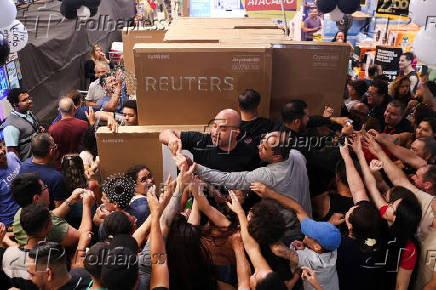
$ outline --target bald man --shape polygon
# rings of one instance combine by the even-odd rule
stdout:
[[[58,109],[61,115],[61,120],[53,124],[49,129],[49,134],[53,137],[54,141],[57,146],[57,153],[56,155],[57,167],[60,168],[60,163],[61,159],[65,154],[72,153],[79,153],[79,147],[83,135],[88,128],[88,124],[86,121],[80,120],[74,117],[75,113],[75,107],[73,101],[70,97],[62,97],[59,102],[59,106]]]
[[[170,150],[174,155],[183,149],[190,151],[193,155],[194,161],[209,168],[230,172],[253,170],[259,166],[260,159],[257,152],[251,147],[240,140],[240,116],[237,111],[230,109],[226,109],[219,112],[214,119],[210,121],[204,133],[192,132],[182,132],[179,130],[166,130],[161,133],[159,137],[160,142],[168,146]]]
[[[301,205],[311,217],[312,212],[308,178],[306,164],[306,160],[302,154],[296,150],[291,150],[292,146],[289,142],[289,134],[277,132],[273,132],[266,135],[259,146],[258,150],[258,154],[261,160],[268,165],[251,171],[237,172],[224,172],[220,170],[213,169],[203,165],[198,165],[195,172],[201,180],[220,186],[224,186],[228,189],[239,190],[257,190],[260,183],[280,194],[292,198]],[[286,209],[282,207],[281,211],[285,220],[286,228],[283,241],[287,244],[302,237],[299,229],[299,225],[294,212]],[[174,158],[178,166],[186,162],[186,157],[181,154],[177,154]]]

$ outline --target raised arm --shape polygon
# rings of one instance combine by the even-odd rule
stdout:
[[[369,192],[372,199],[376,203],[377,208],[381,208],[382,206],[386,205],[386,200],[382,196],[377,187],[376,180],[371,172],[364,155],[361,145],[361,136],[359,133],[353,140],[352,144],[353,148],[358,157],[359,163],[362,169],[364,177],[365,184]]]
[[[300,204],[293,199],[289,197],[280,194],[269,188],[265,185],[259,182],[255,182],[251,184],[250,189],[254,192],[261,197],[273,199],[280,203],[284,207],[288,208],[295,211],[297,217],[300,222],[305,218],[309,218],[307,213]]]
[[[70,206],[75,204],[81,200],[81,196],[84,192],[84,190],[80,188],[74,190],[68,198],[63,202],[59,206],[52,210],[52,213],[57,216],[64,219],[69,212],[71,208]]]
[[[184,187],[192,181],[192,176],[197,164],[194,162],[188,171],[186,164],[181,164],[179,168],[180,172],[177,178],[177,184],[175,188],[174,194],[172,194],[168,204],[165,208],[162,215],[160,220],[160,224],[163,236],[166,237],[169,231],[169,229],[174,218],[177,213],[180,213],[181,207],[181,201],[183,193]]]
[[[273,185],[273,178],[268,168],[264,167],[259,168],[252,171],[234,172],[223,172],[198,165],[196,172],[199,178],[207,182],[215,185],[224,186],[230,189],[248,190],[252,182],[258,181],[269,186]]]
[[[250,281],[251,271],[250,266],[246,258],[244,250],[244,246],[239,232],[237,232],[232,235],[232,246],[235,254],[236,260],[237,273],[238,281],[238,290],[250,289]]]
[[[222,213],[215,208],[210,205],[204,193],[203,188],[204,183],[201,185],[199,178],[194,176],[191,190],[200,211],[204,213],[216,226],[221,227],[228,227],[231,223]]]
[[[165,129],[167,130],[162,131],[159,136],[159,140],[162,144],[167,145],[169,149],[172,153],[175,156],[177,152],[181,152],[182,148],[182,143],[180,139],[181,131],[179,130]]]
[[[353,197],[353,202],[355,204],[361,201],[369,201],[369,198],[367,194],[362,180],[358,172],[354,166],[353,160],[349,153],[348,144],[348,140],[346,137],[344,146],[340,145],[340,152],[346,166],[347,180],[349,187]]]
[[[227,202],[228,207],[237,214],[241,229],[241,235],[244,245],[246,251],[250,258],[250,260],[254,267],[256,272],[261,271],[266,271],[270,273],[271,269],[261,253],[259,245],[251,236],[248,231],[248,222],[244,212],[237,198],[233,192],[230,192],[232,203]]]
[[[391,181],[395,186],[402,186],[409,189],[413,192],[416,191],[416,187],[411,184],[407,177],[404,173],[402,169],[398,168],[386,154],[379,145],[374,138],[374,137],[368,134],[365,138],[368,145],[368,148],[372,154],[373,154],[382,162],[384,170]]]
[[[164,242],[162,234],[160,227],[159,219],[161,214],[160,207],[158,200],[155,194],[155,190],[149,190],[147,193],[147,201],[150,208],[151,214],[150,250],[152,266],[151,280],[150,285],[150,289],[155,289],[153,288],[160,287],[169,288],[169,272],[168,268],[166,251]]]
[[[381,134],[379,134],[376,138],[377,142],[378,142],[383,145],[397,158],[413,167],[413,168],[418,169],[427,165],[427,162],[412,151],[402,146],[394,144],[390,139],[386,138]]]

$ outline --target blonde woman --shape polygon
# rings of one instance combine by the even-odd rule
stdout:
[[[95,73],[95,66],[96,62],[101,62],[105,63],[109,65],[111,69],[113,69],[113,65],[111,61],[107,59],[105,53],[103,49],[100,45],[96,44],[95,44],[92,49],[90,55],[90,59],[86,61],[85,66],[85,77],[91,81],[89,82],[94,82],[96,78]]]

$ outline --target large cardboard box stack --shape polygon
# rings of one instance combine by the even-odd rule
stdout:
[[[322,114],[325,105],[333,107],[336,113],[340,112],[346,81],[350,48],[347,44],[318,43],[310,42],[281,42],[283,43],[273,44],[273,64],[270,118],[275,119],[279,119],[282,106],[291,99],[301,99],[307,102],[311,114]]]
[[[162,183],[164,171],[172,171],[168,168],[164,168],[164,161],[165,152],[162,145],[159,141],[158,137],[161,132],[166,129],[179,129],[185,131],[194,131],[203,132],[205,127],[202,125],[182,126],[125,126],[119,127],[119,132],[115,134],[105,127],[98,128],[96,136],[98,149],[99,150],[100,164],[102,179],[114,174],[119,173],[125,173],[130,167],[140,164],[146,165],[152,172],[156,184]],[[165,163],[174,163],[170,161]]]
[[[133,52],[133,46],[137,43],[159,43],[163,42],[166,30],[148,28],[144,27],[125,27],[122,32],[123,50],[123,54],[125,67],[125,71],[128,73],[128,77],[133,78],[135,76],[135,72]],[[134,83],[129,81],[127,85],[128,92],[131,96],[136,94]]]
[[[138,120],[140,125],[154,125],[203,124],[214,118],[217,112],[225,108],[237,109],[237,95],[246,88],[255,88],[262,96],[259,115],[269,117],[271,82],[271,63],[272,59],[270,45],[248,44],[242,44],[222,45],[218,44],[163,43],[161,44],[138,44],[134,46],[135,66],[137,81],[137,88]]]

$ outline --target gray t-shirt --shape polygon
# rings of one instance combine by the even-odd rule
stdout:
[[[89,101],[98,102],[98,100],[105,96],[105,90],[101,87],[100,82],[100,78],[89,84],[89,86],[88,93],[85,99]]]
[[[337,252],[336,250],[331,252],[319,254],[310,249],[306,247],[305,249],[296,251],[298,255],[299,259],[299,267],[304,266],[308,267],[315,271],[318,280],[321,287],[325,290],[338,290],[339,288],[338,278],[336,268]],[[304,281],[303,284],[305,290],[314,290],[315,288],[311,286],[310,282]]]

